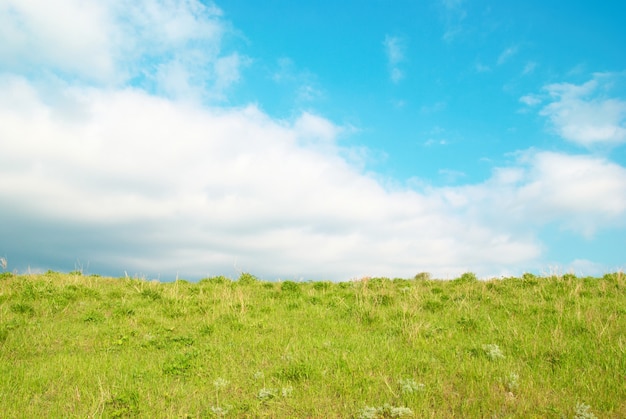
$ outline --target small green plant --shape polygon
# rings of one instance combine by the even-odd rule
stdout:
[[[249,285],[254,284],[258,282],[258,278],[250,273],[244,272],[240,274],[240,275],[237,282],[242,285]]]
[[[104,316],[101,312],[93,310],[90,311],[84,315],[83,320],[85,322],[99,323],[103,321],[104,321],[105,317]]]
[[[105,410],[109,417],[114,418],[121,418],[136,417],[139,412],[139,394],[135,391],[129,391],[123,393],[108,400],[105,404]]]
[[[192,360],[196,357],[191,353],[181,353],[176,355],[169,358],[164,364],[162,369],[164,374],[169,375],[185,375],[192,367]]]
[[[478,279],[475,273],[469,272],[464,272],[460,277],[455,280],[456,283],[470,283],[478,281]]]
[[[0,330],[0,345],[4,343],[7,340],[8,336],[8,331],[5,327],[1,327]]]
[[[414,280],[421,281],[427,281],[431,279],[431,274],[428,272],[420,272],[414,276]]]
[[[278,374],[279,377],[288,380],[295,381],[299,381],[306,380],[312,377],[314,373],[314,370],[310,364],[303,362],[295,362],[287,365],[280,370]]]
[[[232,281],[228,278],[224,276],[217,276],[213,277],[210,277],[201,279],[198,284],[212,284],[219,285],[231,282]]]
[[[314,282],[313,284],[313,288],[318,291],[325,291],[331,288],[332,284],[330,282],[326,281],[321,281],[317,282]]]
[[[162,296],[160,292],[156,290],[148,288],[149,289],[143,289],[140,293],[141,296],[147,299],[154,301],[161,300]]]
[[[12,304],[10,308],[12,312],[20,314],[30,315],[31,316],[35,314],[35,310],[31,304],[19,302],[19,303]]]
[[[300,292],[300,288],[298,284],[298,283],[291,281],[283,281],[281,285],[281,291],[287,293],[298,293]]]

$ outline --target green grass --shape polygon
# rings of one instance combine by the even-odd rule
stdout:
[[[426,273],[413,280],[372,278],[351,282],[263,282],[246,273],[236,282],[220,276],[193,283],[180,280],[170,284],[124,278],[118,279],[49,272],[42,275],[0,276],[0,417],[148,417],[262,417],[285,418],[430,417],[546,418],[626,417],[626,277],[620,273],[594,278],[526,276],[501,280],[479,281],[470,273],[451,281],[430,280]]]

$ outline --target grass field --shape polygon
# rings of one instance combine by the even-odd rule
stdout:
[[[349,282],[263,282],[246,273],[235,281],[222,277],[208,278],[195,283],[179,280],[171,283],[48,272],[40,275],[0,275],[0,414],[2,418],[71,417],[170,417],[375,418],[407,417],[564,418],[626,418],[626,276],[618,272],[599,278],[577,278],[572,275],[478,281],[471,273],[450,281],[430,280],[426,274],[413,279],[366,278]]]

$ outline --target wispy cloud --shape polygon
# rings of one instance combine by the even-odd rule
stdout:
[[[466,18],[467,14],[463,6],[464,0],[440,0],[440,3],[443,8],[444,32],[442,39],[447,42],[453,42],[463,31],[463,26],[462,22]]]
[[[527,62],[522,71],[522,74],[525,75],[532,74],[536,68],[538,64],[536,62],[532,61],[528,62]]]
[[[452,169],[440,169],[438,172],[440,176],[442,176],[447,183],[455,183],[459,181],[460,179],[464,178],[468,175],[467,174],[461,171],[456,170]]]
[[[404,39],[396,36],[387,35],[383,43],[386,55],[390,74],[390,78],[393,83],[399,83],[405,76],[404,71],[400,68],[400,64],[404,62],[405,60],[406,47]]]
[[[499,56],[497,60],[497,65],[501,65],[508,61],[508,60],[516,54],[517,54],[519,48],[516,46],[513,46],[506,48]]]
[[[624,83],[625,75],[616,73],[596,73],[592,79],[581,85],[566,83],[558,83],[545,86],[544,89],[551,98],[551,102],[540,111],[541,115],[548,117],[555,132],[562,137],[567,140],[585,147],[592,147],[598,145],[615,145],[626,142],[626,101],[620,98],[611,97],[612,83]]]
[[[429,105],[425,105],[420,108],[420,112],[423,114],[430,114],[440,112],[446,109],[447,105],[448,104],[444,101],[438,101],[433,104]]]
[[[483,73],[490,72],[491,70],[491,68],[487,65],[484,64],[480,62],[476,62],[474,67],[477,72],[479,73]]]
[[[529,94],[529,95],[522,96],[519,100],[522,103],[528,106],[534,106],[540,104],[542,100],[536,95]]]
[[[298,103],[302,103],[311,102],[321,98],[325,95],[324,94],[318,83],[315,75],[306,70],[298,69],[293,60],[287,57],[283,57],[277,60],[277,67],[271,78],[277,83],[285,85],[290,85],[294,88],[295,100]]]

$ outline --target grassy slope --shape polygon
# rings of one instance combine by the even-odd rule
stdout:
[[[5,274],[0,281],[0,417],[211,417],[226,411],[229,417],[374,417],[377,408],[379,417],[403,414],[397,407],[410,408],[415,417],[572,417],[592,413],[600,417],[626,417],[626,278],[621,273],[598,278],[552,277],[480,281],[464,280],[446,281],[369,279],[346,283],[265,283],[245,274],[236,282],[217,277],[195,283],[165,283],[52,273],[20,277]]]

